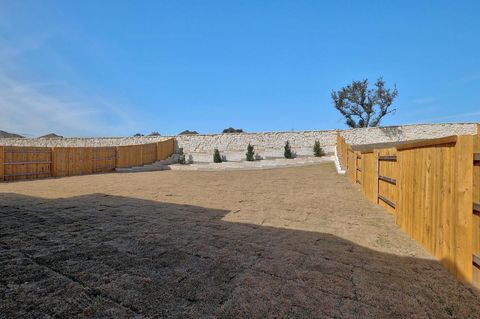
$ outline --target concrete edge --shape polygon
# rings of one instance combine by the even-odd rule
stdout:
[[[342,170],[338,156],[337,147],[337,145],[335,145],[334,152],[334,161],[336,169],[338,174],[344,174],[347,172],[344,170]]]

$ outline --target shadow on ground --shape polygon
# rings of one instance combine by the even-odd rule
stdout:
[[[0,317],[38,318],[51,316],[66,317],[171,317],[194,318],[206,317],[291,318],[319,317],[324,318],[477,318],[480,310],[479,295],[472,288],[457,281],[435,261],[391,255],[368,249],[330,234],[285,229],[227,222],[221,220],[229,211],[98,194],[60,199],[45,199],[14,194],[0,194]]]

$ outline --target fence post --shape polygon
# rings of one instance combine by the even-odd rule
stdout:
[[[375,160],[373,176],[375,176],[374,189],[374,202],[377,204],[379,204],[379,198],[378,200],[379,190],[379,150],[374,150],[374,154]]]
[[[4,156],[4,147],[2,146],[0,146],[0,181],[3,181],[4,179],[4,161],[5,163]]]
[[[55,148],[53,147],[50,148],[51,153],[50,174],[53,177],[57,177],[57,175],[55,171],[57,162],[56,164],[57,159],[55,155]]]
[[[119,168],[119,147],[117,147],[119,146],[115,147],[116,158],[115,159],[115,168]]]
[[[480,264],[478,258],[480,255],[480,211],[473,206],[472,227],[472,256],[473,260],[472,279],[472,283],[475,287],[480,288]],[[476,158],[474,157],[473,178],[473,205],[480,203],[480,161],[478,158],[478,154],[480,154],[480,124],[477,124],[477,133],[474,137],[473,148],[474,156],[476,154]]]

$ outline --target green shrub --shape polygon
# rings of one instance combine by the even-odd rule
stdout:
[[[288,159],[294,158],[293,157],[293,155],[289,141],[288,140],[285,144],[284,149],[284,157]]]
[[[254,161],[255,159],[254,154],[255,156],[254,146],[249,143],[247,147],[246,160],[249,161]]]
[[[313,152],[316,157],[321,157],[325,155],[325,153],[321,147],[319,142],[318,140],[314,142]]]
[[[223,160],[218,149],[215,148],[214,150],[214,154],[213,157],[214,163],[222,163]]]
[[[178,153],[179,154],[178,163],[183,165],[186,164],[186,160],[185,155],[183,151],[183,148],[179,148]]]

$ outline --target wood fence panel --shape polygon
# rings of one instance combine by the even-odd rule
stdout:
[[[355,154],[355,167],[356,171],[355,182],[358,184],[362,184],[363,180],[363,163],[362,156],[361,152],[356,151]]]
[[[473,151],[475,156],[476,153],[476,162],[474,156],[473,176],[473,200],[474,204],[480,204],[480,136],[480,125],[477,125],[477,134],[474,138],[473,145]],[[472,221],[472,237],[473,235],[472,244],[472,251],[473,255],[480,257],[480,209],[477,205],[476,208],[473,212]],[[473,263],[473,285],[480,289],[480,260],[477,259],[477,261]]]
[[[110,172],[115,170],[116,160],[116,147],[95,147],[93,150],[93,173],[101,173]]]
[[[157,159],[157,143],[149,143],[151,144],[146,144],[142,145],[142,157],[143,165],[154,163]]]
[[[347,150],[347,157],[346,155],[347,163],[347,176],[351,182],[355,184],[356,182],[356,164],[355,166],[356,160],[356,155],[354,151],[349,147]]]
[[[129,146],[121,146],[117,147],[117,151],[116,166],[118,168],[126,168],[136,166],[143,166],[142,149],[142,145],[131,145]]]
[[[164,141],[160,142],[157,143],[157,160],[164,160],[166,159],[175,153],[175,139],[172,138]]]
[[[372,152],[364,153],[362,155],[362,187],[364,195],[366,198],[375,203],[377,203],[378,195],[378,164],[377,160],[378,152]]]
[[[73,176],[91,174],[95,173],[94,166],[94,148],[84,147],[57,147],[53,149],[53,176],[58,177]]]
[[[346,156],[347,152],[347,145],[344,138],[339,134],[341,133],[337,131],[337,153],[339,160],[341,166],[343,170],[346,170],[347,168],[347,160]]]
[[[379,205],[386,209],[389,213],[395,214],[395,209],[397,202],[397,188],[396,184],[397,176],[397,163],[395,159],[397,152],[395,148],[385,149],[379,150],[378,173],[378,191]]]
[[[2,146],[0,146],[0,182],[4,181],[4,147]]]
[[[51,151],[49,148],[33,147],[3,147],[3,161],[4,181],[11,181],[33,179],[51,177]]]
[[[464,281],[471,282],[472,278],[472,220],[473,216],[472,212],[473,194],[473,162],[472,158],[473,150],[473,136],[458,136],[458,140],[455,148],[456,154],[455,162],[456,190],[456,203],[455,230],[455,265],[457,276]]]
[[[398,197],[396,211],[396,221],[403,230],[441,261],[445,266],[449,270],[465,281],[471,281],[472,262],[471,255],[471,203],[467,209],[467,201],[471,202],[472,166],[469,154],[472,154],[472,136],[459,136],[456,143],[451,143],[399,150],[397,154],[398,175]]]

